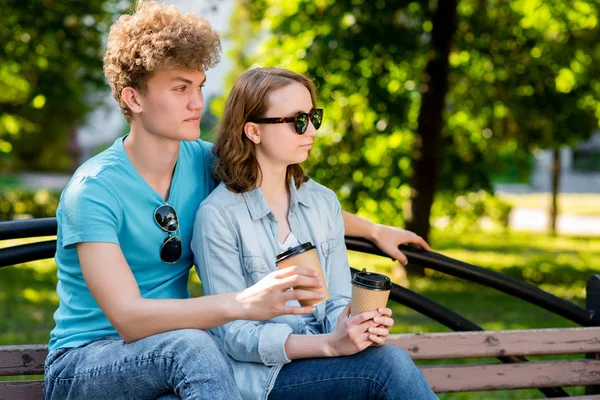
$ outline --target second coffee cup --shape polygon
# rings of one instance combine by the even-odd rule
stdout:
[[[319,288],[303,287],[299,286],[294,289],[301,289],[318,292],[324,292],[326,296],[322,299],[306,300],[301,300],[299,301],[302,306],[312,306],[326,300],[330,297],[327,287],[326,281],[321,267],[315,246],[311,242],[306,242],[283,252],[277,255],[276,262],[278,268],[281,269],[296,265],[309,268],[316,272],[319,280],[323,283],[323,287]]]
[[[355,273],[352,279],[352,287],[351,310],[351,315],[357,315],[364,312],[375,311],[379,308],[386,308],[387,302],[391,288],[391,280],[386,276],[381,274],[369,272],[365,269]]]

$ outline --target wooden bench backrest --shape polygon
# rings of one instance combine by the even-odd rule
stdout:
[[[466,332],[391,335],[387,343],[405,349],[414,360],[471,358],[515,356],[600,353],[600,327],[592,328],[570,328],[526,330]],[[584,360],[582,355],[582,359],[504,364],[475,364],[420,367],[424,375],[435,392],[473,391],[591,385],[600,383],[600,360]]]
[[[600,353],[600,327],[595,328],[571,328],[528,330],[436,333],[391,335],[388,344],[403,348],[416,360],[470,358],[487,357]],[[510,364],[476,364],[433,366],[424,366],[420,368],[434,391],[441,392],[475,391],[588,385],[600,384],[600,360],[587,360],[581,359],[516,363]],[[44,362],[47,352],[46,346],[0,346],[0,376],[43,374]],[[0,399],[31,399],[42,398],[41,390],[44,384],[40,380],[30,382],[0,382]],[[595,396],[585,398],[600,398]]]

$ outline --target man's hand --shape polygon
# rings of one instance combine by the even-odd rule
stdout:
[[[406,256],[397,247],[402,244],[410,244],[418,246],[427,251],[431,251],[430,247],[421,237],[410,231],[400,228],[378,224],[374,227],[372,237],[373,242],[384,252],[404,265],[408,263]]]
[[[242,291],[236,296],[236,300],[243,310],[241,319],[256,320],[267,320],[285,314],[310,314],[317,309],[313,306],[298,307],[292,306],[286,306],[286,302],[292,300],[310,300],[321,299],[325,297],[325,293],[320,291],[316,292],[301,289],[291,290],[289,289],[297,286],[310,287],[318,289],[323,287],[323,283],[317,278],[317,273],[307,267],[292,266],[282,270],[274,271],[252,286]]]

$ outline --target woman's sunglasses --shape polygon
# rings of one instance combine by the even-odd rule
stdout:
[[[182,252],[182,242],[179,236],[175,234],[179,228],[178,219],[175,209],[167,204],[158,207],[154,213],[154,218],[159,227],[168,233],[168,237],[164,241],[160,250],[160,257],[163,262],[171,264],[175,263],[180,259]]]
[[[290,123],[294,123],[295,131],[300,135],[304,134],[308,127],[310,120],[317,131],[322,124],[323,114],[323,109],[319,108],[314,108],[308,113],[301,113],[294,117],[267,118],[263,118],[255,120],[250,122],[258,123],[271,124]]]

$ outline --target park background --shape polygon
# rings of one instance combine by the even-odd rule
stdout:
[[[279,66],[310,75],[317,84],[320,104],[325,110],[325,120],[306,166],[311,177],[335,190],[345,209],[379,222],[406,227],[427,238],[435,251],[523,280],[584,306],[586,280],[598,270],[600,259],[600,2],[581,0],[441,0],[437,1],[293,0],[180,0],[171,2],[184,11],[204,15],[224,37],[222,63],[207,73],[206,106],[202,121],[202,138],[211,141],[229,88],[240,73],[251,66]],[[29,1],[1,0],[0,19],[0,220],[53,216],[60,192],[76,167],[128,131],[102,75],[103,41],[111,22],[132,4],[121,0],[33,0]],[[488,329],[511,329],[574,326],[568,321],[492,290],[415,267],[403,268],[387,259],[350,254],[351,266],[388,273],[395,282],[440,302]],[[6,268],[0,272],[0,344],[46,343],[53,324],[52,316],[58,301],[55,291],[56,269],[52,259]],[[394,333],[447,331],[443,326],[396,304]],[[442,399],[542,397],[537,391],[497,392],[441,395]],[[200,283],[193,272],[190,287],[194,295],[202,293]]]

